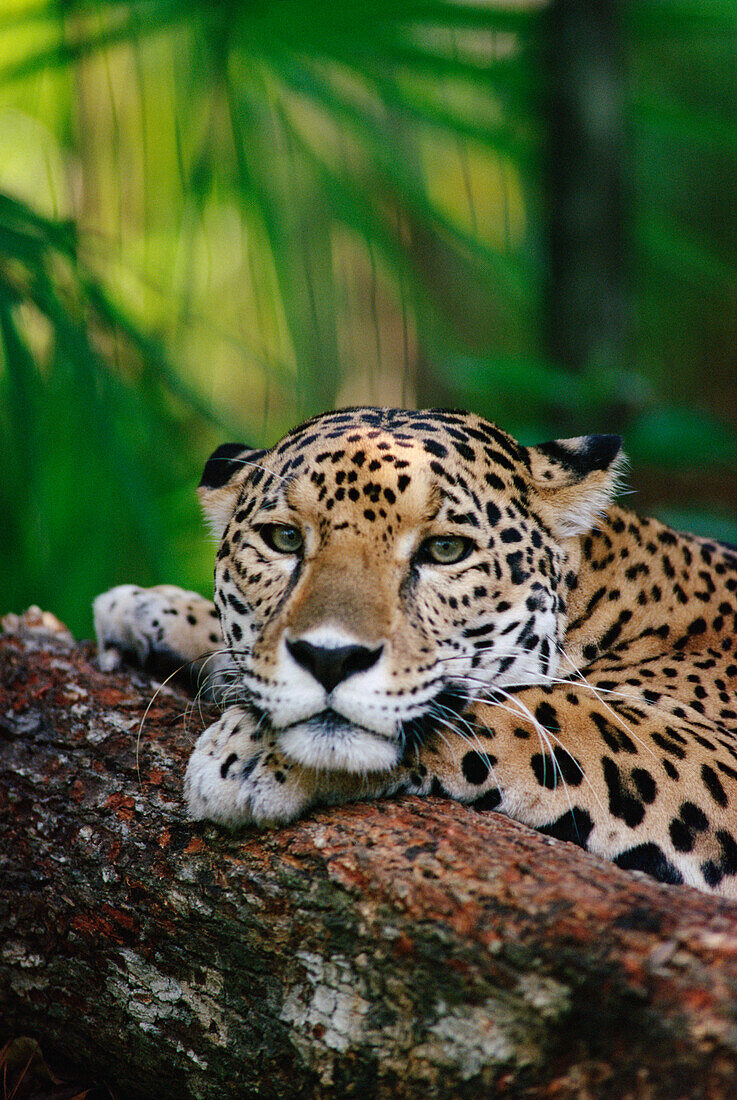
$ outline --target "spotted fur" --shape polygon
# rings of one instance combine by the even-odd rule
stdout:
[[[325,414],[297,427],[268,452],[231,444],[215,452],[205,469],[200,494],[220,544],[215,572],[215,604],[176,589],[115,589],[95,601],[96,624],[103,658],[110,664],[122,650],[166,653],[181,661],[216,662],[214,681],[227,677],[230,707],[198,740],[187,769],[186,794],[191,814],[230,824],[291,820],[314,804],[408,792],[454,797],[482,811],[496,810],[655,878],[737,897],[737,555],[719,543],[677,533],[611,504],[622,460],[617,436],[589,436],[526,448],[484,419],[462,412],[359,408]]]

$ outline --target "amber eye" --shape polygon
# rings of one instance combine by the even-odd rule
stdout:
[[[269,524],[260,528],[261,536],[270,548],[282,554],[296,554],[303,546],[303,536],[297,527],[290,525]]]
[[[449,535],[445,536],[434,536],[424,541],[420,548],[422,559],[439,564],[452,564],[460,561],[470,553],[473,545],[469,539],[460,536]]]

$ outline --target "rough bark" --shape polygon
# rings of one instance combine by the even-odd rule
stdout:
[[[94,666],[94,651],[40,621],[0,640],[0,1036],[33,1035],[48,1055],[64,1054],[126,1097],[327,1096],[479,1097],[731,1097],[737,1095],[737,907],[684,888],[660,886],[509,821],[440,800],[406,798],[321,812],[284,829],[235,836],[185,820],[179,791],[187,751],[204,720],[177,690],[160,691],[146,715],[137,758],[137,734],[153,688],[142,674],[103,675]]]

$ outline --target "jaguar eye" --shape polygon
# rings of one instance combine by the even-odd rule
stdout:
[[[303,535],[297,527],[290,525],[269,524],[260,528],[260,534],[270,548],[282,554],[296,554],[303,546]]]
[[[473,544],[470,539],[459,536],[447,535],[449,536],[434,536],[425,540],[420,547],[421,554],[424,558],[438,564],[452,564],[463,560],[471,551]]]

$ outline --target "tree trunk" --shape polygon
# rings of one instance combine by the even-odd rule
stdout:
[[[556,362],[578,371],[614,370],[630,360],[632,311],[629,260],[629,243],[632,202],[625,121],[626,71],[625,4],[620,0],[553,0],[546,10],[544,37],[547,46],[545,128],[547,136],[547,205],[549,272],[546,307],[548,352]]]
[[[111,1085],[118,1097],[419,1097],[734,1098],[737,1086],[737,908],[686,888],[661,886],[505,819],[443,800],[406,798],[321,812],[287,828],[233,835],[185,820],[180,788],[187,752],[207,716],[169,687],[152,697],[151,682],[141,674],[101,675],[92,651],[38,616],[0,639],[0,1041],[24,1034],[37,1038],[48,1058],[60,1054]]]

